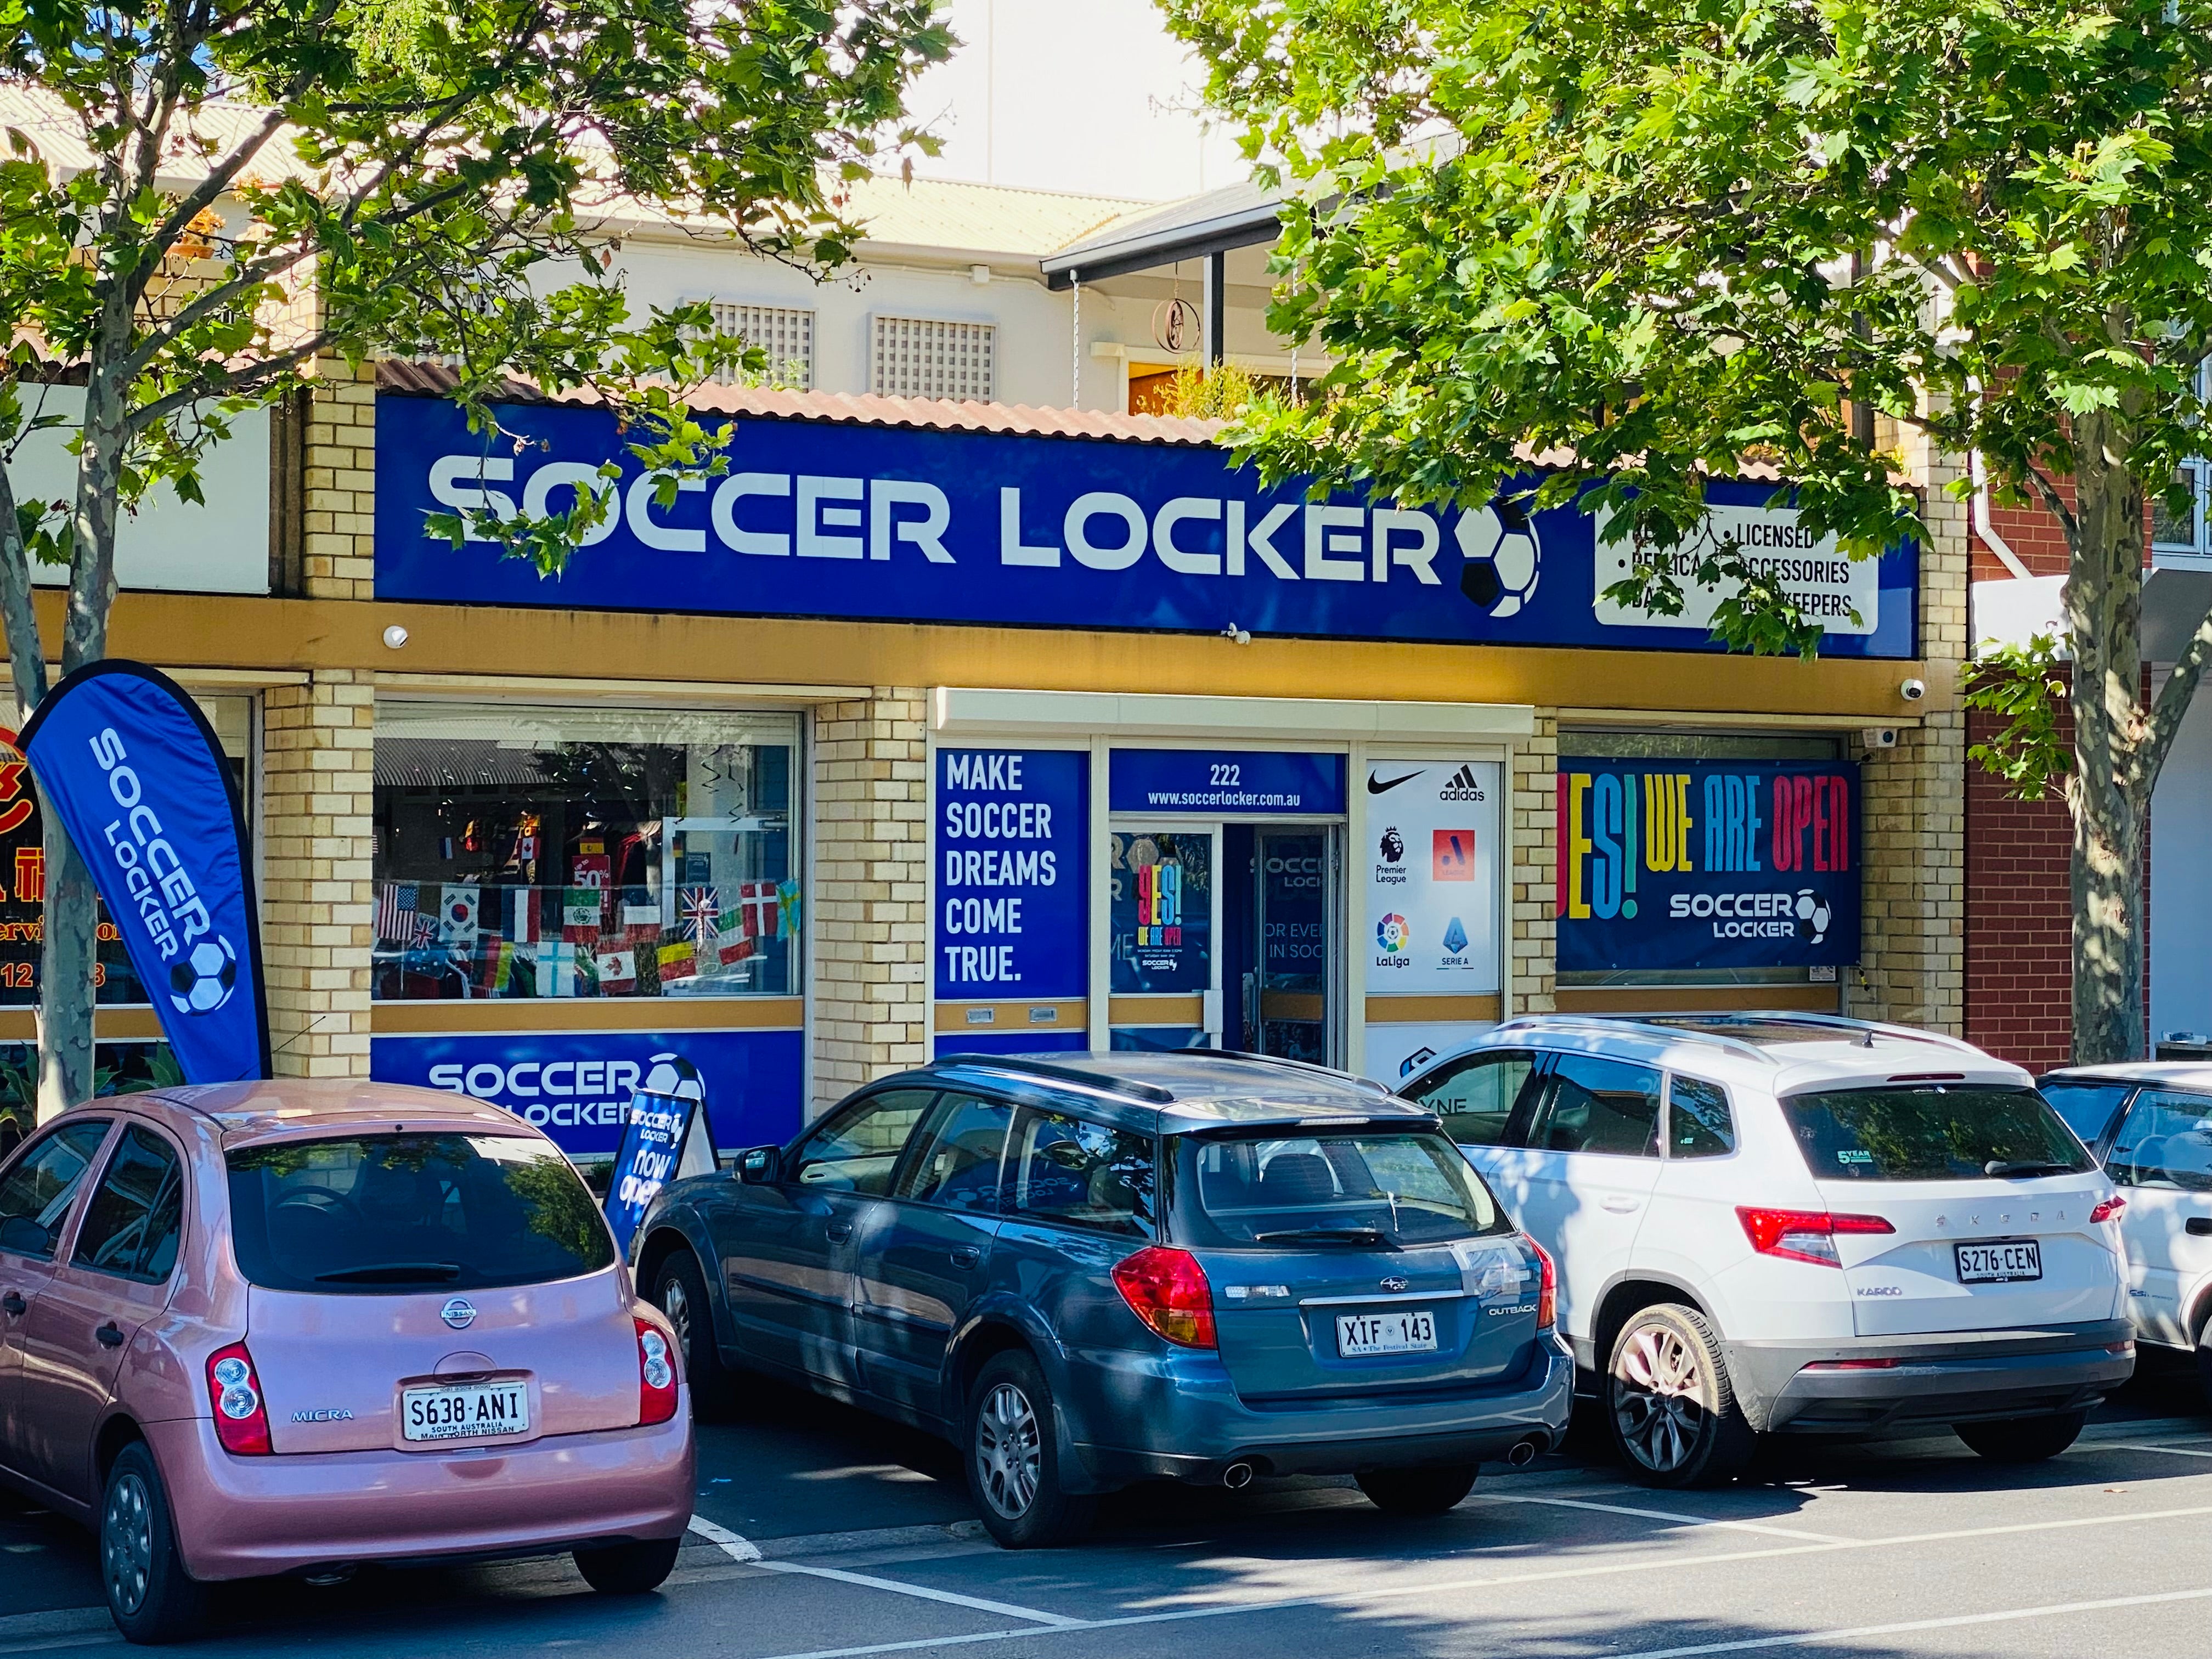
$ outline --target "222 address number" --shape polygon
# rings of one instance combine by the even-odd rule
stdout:
[[[1210,786],[1217,787],[1241,787],[1241,765],[1234,763],[1210,763]]]

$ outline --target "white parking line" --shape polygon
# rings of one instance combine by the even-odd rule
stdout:
[[[1820,1543],[1846,1544],[1857,1541],[1839,1536],[1746,1521],[1722,1519],[1651,1509],[1540,1496],[1477,1493],[1472,1501],[1500,1504],[1526,1504],[1589,1510],[1662,1521],[1698,1528],[1721,1528]]]
[[[2163,1453],[2201,1459],[2212,1459],[2212,1451],[2158,1443],[2106,1441],[2096,1443],[2094,1449],[2125,1449]]]
[[[1693,1656],[1847,1641],[1916,1632],[1993,1624],[2212,1598],[2212,1587],[2186,1590],[2099,1600],[1802,1633],[1777,1635],[1655,1650],[1628,1650],[1618,1659],[1690,1659]]]
[[[758,1546],[716,1523],[695,1515],[689,1524],[691,1532],[715,1545],[733,1560],[769,1571],[811,1577],[957,1606],[995,1615],[1017,1618],[1050,1628],[1079,1626],[1085,1621],[1066,1616],[894,1579],[789,1561],[763,1559]]]
[[[1689,1553],[1666,1552],[1643,1559],[1442,1580],[1369,1589],[1273,1598],[1086,1620],[1063,1620],[1057,1628],[1069,1632],[1112,1630],[1316,1607],[1343,1607],[1406,1597],[1460,1594],[1505,1586],[1636,1574],[1897,1547],[2212,1516],[2212,1504],[2183,1508],[1820,1543],[1789,1544],[1763,1549]],[[774,1656],[775,1659],[864,1659],[864,1656],[951,1648],[1039,1637],[1046,1632],[1030,1628],[919,1638]],[[2166,1594],[2128,1600],[1966,1616],[1972,1622],[2039,1616],[2067,1608],[2138,1605],[2212,1595],[2212,1589]],[[1756,1639],[1759,1646],[1844,1639],[1842,1633]],[[1662,1659],[1660,1652],[1619,1655],[1616,1659]],[[1663,1650],[1673,1655],[1729,1650],[1709,1648]]]

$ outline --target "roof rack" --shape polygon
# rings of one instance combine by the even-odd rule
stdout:
[[[1189,1051],[1267,1065],[1273,1066],[1325,1077],[1334,1082],[1352,1084],[1386,1096],[1394,1093],[1387,1086],[1374,1079],[1328,1066],[1288,1058],[1245,1051],[1222,1049]]]
[[[1689,1022],[1708,1020],[1717,1024],[1734,1021],[1751,1027],[1765,1024],[1828,1026],[1839,1035],[1862,1035],[1869,1048],[1875,1035],[1936,1046],[1954,1052],[1980,1056],[1982,1052],[1969,1042],[1941,1032],[1826,1013],[1779,1009],[1736,1012],[1723,1010],[1704,1012],[1658,1011],[1617,1013],[1522,1014],[1500,1023],[1497,1031],[1519,1027],[1613,1030],[1627,1028],[1674,1040],[1694,1040],[1724,1045],[1771,1061],[1771,1052],[1747,1041],[1715,1031],[1697,1030]]]
[[[1024,1056],[988,1054],[954,1054],[937,1056],[936,1062],[1007,1072],[1084,1086],[1097,1091],[1121,1094],[1149,1103],[1162,1105],[1173,1103],[1176,1097],[1171,1091],[1148,1082],[1096,1073]]]

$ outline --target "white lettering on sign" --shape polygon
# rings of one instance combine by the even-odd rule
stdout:
[[[1879,610],[1878,560],[1848,558],[1833,536],[1818,536],[1802,526],[1795,508],[1714,504],[1697,529],[1662,556],[1647,549],[1644,556],[1656,559],[1681,586],[1683,609],[1678,615],[1663,615],[1640,606],[1625,606],[1604,597],[1607,588],[1628,578],[1638,551],[1632,542],[1607,543],[1607,516],[1597,520],[1595,617],[1602,624],[1710,630],[1719,605],[1741,588],[1733,580],[1705,586],[1694,581],[1695,567],[1705,558],[1724,556],[1731,544],[1748,570],[1776,580],[1807,618],[1834,635],[1870,635],[1875,630]]]

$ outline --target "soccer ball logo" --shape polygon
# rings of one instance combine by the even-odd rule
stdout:
[[[1826,900],[1810,889],[1800,890],[1796,901],[1795,909],[1797,919],[1810,925],[1812,932],[1811,942],[1816,944],[1822,942],[1832,917],[1832,909]]]
[[[1385,952],[1394,954],[1402,951],[1410,936],[1408,925],[1402,915],[1392,912],[1384,915],[1377,924],[1376,935],[1379,945]]]
[[[1540,549],[1537,533],[1523,503],[1502,497],[1482,507],[1462,512],[1455,532],[1464,559],[1460,582],[1462,593],[1482,611],[1501,621],[1518,614],[1533,597],[1540,576]]]
[[[194,1014],[212,1013],[226,1004],[236,986],[237,963],[235,952],[226,938],[216,936],[195,944],[185,957],[170,965],[171,1000],[179,1012]]]
[[[1395,827],[1385,828],[1379,844],[1379,850],[1384,862],[1395,864],[1403,860],[1405,849],[1402,836]]]

